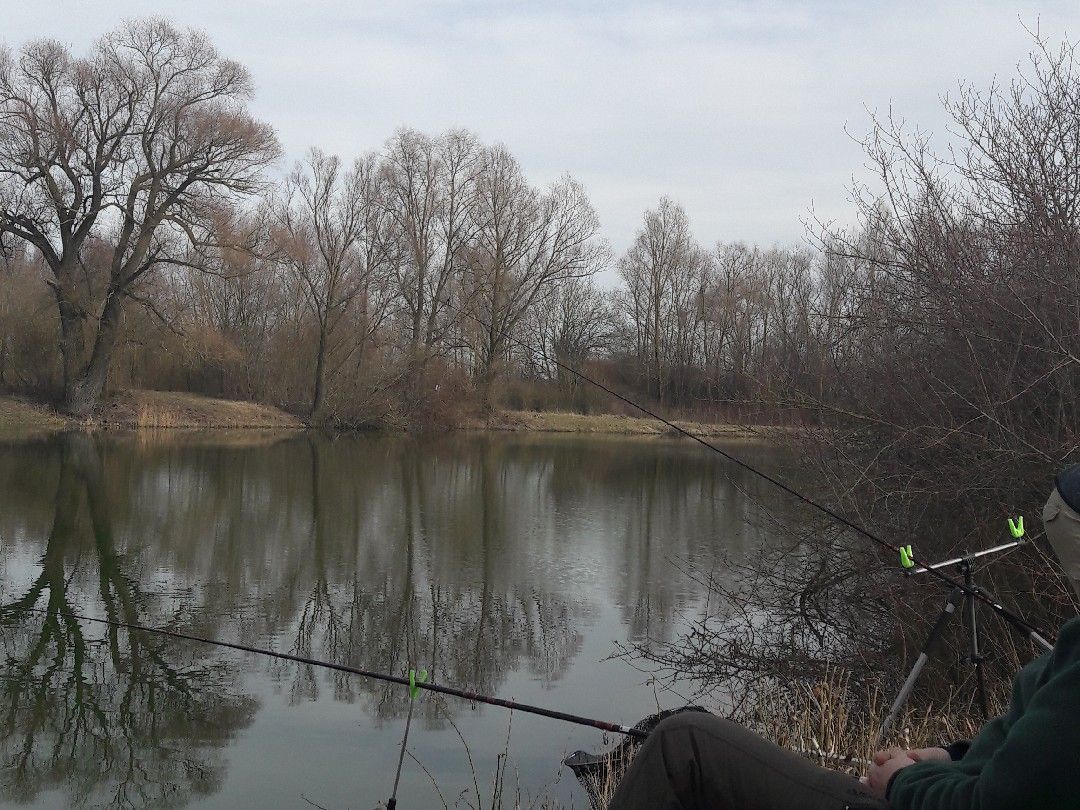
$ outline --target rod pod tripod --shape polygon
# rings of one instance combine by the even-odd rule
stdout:
[[[877,732],[873,744],[874,749],[887,732],[914,689],[915,683],[938,643],[946,622],[958,609],[962,607],[969,639],[969,651],[967,659],[974,669],[980,705],[985,719],[989,712],[985,676],[982,666],[984,658],[980,648],[975,593],[990,594],[977,586],[974,580],[973,562],[977,559],[1011,550],[1024,544],[1022,518],[1019,527],[1019,534],[1014,530],[1015,540],[961,557],[957,557],[905,572],[909,575],[925,573],[929,570],[959,566],[963,575],[966,591],[959,587],[954,588],[947,598],[946,603],[932,626],[912,668]]]

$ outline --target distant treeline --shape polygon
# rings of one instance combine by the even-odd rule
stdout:
[[[633,247],[617,262],[623,286],[603,291],[592,278],[614,262],[583,187],[567,175],[543,190],[531,185],[506,147],[485,145],[465,130],[436,135],[400,129],[379,150],[348,163],[314,148],[280,183],[269,178],[281,151],[270,126],[249,115],[250,80],[244,68],[222,57],[204,36],[154,20],[125,25],[78,58],[56,42],[36,41],[0,61],[0,216],[6,260],[0,386],[54,398],[75,415],[91,414],[109,385],[177,389],[271,402],[324,424],[449,421],[464,408],[497,404],[579,408],[609,407],[560,376],[554,361],[586,365],[665,405],[750,399],[788,379],[821,376],[823,357],[818,356],[837,313],[815,318],[819,289],[809,252],[722,246],[707,252],[692,241],[685,212],[667,198],[648,214]]]
[[[878,182],[853,191],[853,228],[811,227],[805,248],[696,243],[684,209],[666,197],[649,211],[626,254],[612,256],[584,188],[569,175],[538,189],[504,146],[484,144],[469,132],[398,131],[378,150],[350,162],[314,149],[279,182],[271,174],[282,153],[272,128],[248,112],[252,86],[246,69],[218,53],[206,36],[156,19],[127,23],[79,57],[55,41],[35,41],[0,57],[0,387],[52,398],[73,414],[89,415],[110,386],[179,389],[273,403],[323,424],[449,424],[464,410],[495,406],[606,409],[614,405],[560,372],[555,360],[578,367],[649,402],[699,415],[793,414],[805,424],[827,424],[893,459],[977,457],[986,469],[1022,458],[1040,468],[1069,455],[1077,440],[1080,325],[1080,90],[1071,45],[1051,50],[1042,40],[1014,83],[984,90],[964,85],[946,103],[955,125],[946,147],[891,120],[873,120],[864,147]],[[606,290],[595,275],[613,266],[620,283]],[[883,471],[917,487],[918,475],[905,468]],[[862,451],[845,458],[864,475]]]

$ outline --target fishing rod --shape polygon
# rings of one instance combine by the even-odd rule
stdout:
[[[69,617],[78,620],[138,631],[261,655],[269,657],[333,670],[385,682],[416,688],[477,702],[594,728],[607,732],[622,734],[633,738],[644,739],[648,733],[636,728],[478,693],[468,690],[363,669],[307,657],[252,646],[199,636],[159,627],[152,627],[116,620],[69,613]],[[23,611],[47,614],[47,610],[40,607],[7,608],[8,613]]]
[[[829,507],[800,492],[790,485],[724,450],[705,439],[607,386],[570,365],[539,351],[504,329],[499,332],[502,338],[532,354],[547,358],[560,369],[593,386],[686,437],[711,450],[730,462],[773,485],[794,498],[905,560],[904,564],[921,565],[911,554],[910,545],[903,547],[894,544]],[[926,566],[926,571],[952,588],[958,588],[968,597],[984,603],[1035,644],[1048,651],[1052,649],[1054,636],[1041,630],[1021,616],[1006,608],[982,590],[971,587],[951,577],[938,568]],[[445,304],[460,314],[470,318],[490,332],[496,331],[493,326],[474,314],[466,311],[446,300]]]

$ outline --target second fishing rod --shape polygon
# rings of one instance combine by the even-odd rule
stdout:
[[[66,618],[139,632],[245,652],[350,674],[380,681],[428,691],[562,721],[641,739],[647,736],[646,732],[636,728],[475,692],[416,679],[363,669],[346,665],[239,643],[220,640],[163,628],[73,613],[65,613]],[[31,607],[6,608],[8,615],[23,612],[47,614],[46,609]],[[5,615],[0,611],[0,619]]]

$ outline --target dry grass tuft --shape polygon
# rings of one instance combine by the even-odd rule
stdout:
[[[179,427],[176,412],[157,403],[149,402],[140,402],[137,406],[137,411],[134,423],[137,429],[167,429]]]
[[[48,407],[20,397],[0,397],[0,432],[16,432],[21,434],[53,431],[63,429],[71,424],[70,420]]]
[[[178,392],[128,390],[118,392],[110,398],[102,410],[100,422],[107,426],[151,430],[218,428],[235,429],[290,429],[303,427],[303,423],[297,418],[274,407],[246,401],[225,400]]]
[[[766,688],[734,718],[781,746],[802,754],[823,767],[862,774],[875,750],[895,745],[907,749],[942,746],[954,741],[973,737],[984,722],[968,701],[955,696],[942,704],[913,707],[910,701],[898,717],[889,733],[875,747],[874,740],[894,696],[884,694],[876,687],[855,688],[846,674],[835,669],[819,680],[791,685],[773,685]],[[991,716],[1005,712],[1004,696],[996,695],[991,706]]]
[[[589,784],[585,786],[587,794],[591,797],[596,797],[597,802],[592,806],[600,810],[609,806],[623,775],[632,763],[636,749],[631,747],[621,761],[621,768],[611,768],[603,770],[598,776],[588,778]]]

